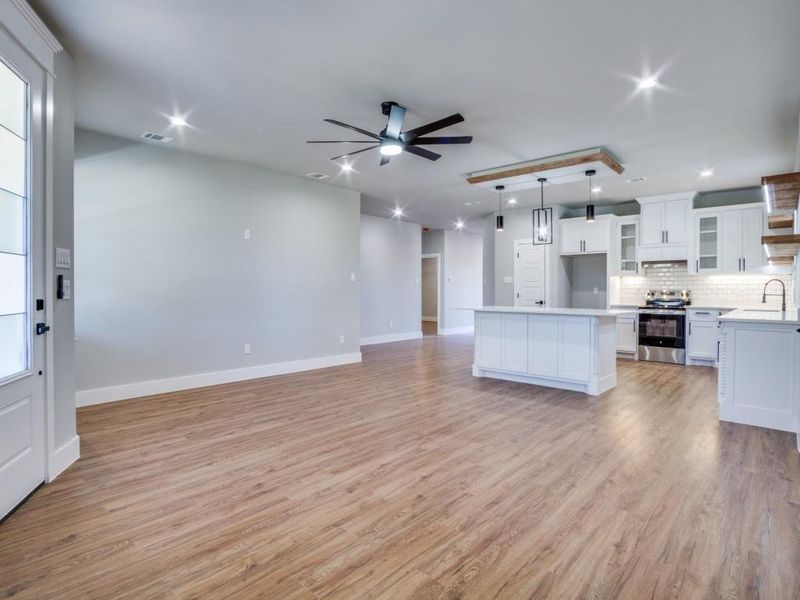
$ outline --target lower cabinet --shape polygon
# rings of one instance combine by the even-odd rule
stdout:
[[[529,315],[497,313],[481,313],[476,322],[476,360],[479,367],[543,377],[564,379],[581,382],[588,382],[591,375],[593,346],[592,341],[592,317],[575,316]]]
[[[718,350],[719,328],[717,319],[722,312],[718,310],[704,310],[690,309],[687,313],[687,341],[686,346],[687,364],[706,365],[710,366],[718,361]]]
[[[719,418],[723,420],[793,432],[797,432],[800,427],[798,416],[800,409],[800,335],[797,324],[735,322],[723,321],[720,332],[720,358],[718,382]]]
[[[638,346],[638,330],[637,315],[632,316],[625,316],[617,317],[616,323],[617,343],[617,352],[628,354],[633,354],[637,352]]]

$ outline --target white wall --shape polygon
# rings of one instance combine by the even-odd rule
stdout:
[[[367,344],[421,337],[421,227],[416,224],[370,216],[362,215],[360,235],[361,243],[361,344]]]
[[[444,230],[444,284],[442,317],[443,323],[439,323],[440,331],[444,328],[444,333],[461,331],[473,326],[473,312],[464,308],[481,306],[483,298],[482,274],[483,264],[483,242],[481,236],[464,232]]]
[[[76,138],[75,187],[75,297],[77,338],[76,359],[79,402],[88,403],[337,363],[359,360],[360,315],[359,310],[359,194],[262,169],[78,130]],[[244,240],[244,228],[251,229],[251,240]],[[244,344],[250,343],[252,354],[244,354]],[[198,375],[224,371],[222,375]]]
[[[422,299],[422,313],[423,319],[432,320],[437,320],[438,316],[438,259],[434,257],[422,259],[421,281]]]
[[[53,238],[55,247],[73,250],[74,218],[73,214],[74,169],[74,107],[73,100],[74,62],[66,52],[62,51],[55,56],[54,67],[55,71],[53,108],[54,112],[53,157]],[[74,300],[56,300],[53,307],[53,321],[50,334],[53,338],[54,396],[54,439],[56,450],[69,442],[76,436],[75,385]],[[69,270],[57,269],[56,274],[63,274],[66,279],[73,281],[76,265],[73,259],[73,268]]]

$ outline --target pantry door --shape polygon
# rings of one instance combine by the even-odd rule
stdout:
[[[43,97],[45,74],[43,69],[0,27],[0,519],[4,516],[45,480],[45,411],[44,407],[45,329],[43,304],[45,277],[43,116],[45,112]]]

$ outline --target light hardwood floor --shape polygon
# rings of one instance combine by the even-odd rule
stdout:
[[[272,599],[357,598],[797,598],[800,593],[800,463],[790,434],[717,422],[714,373],[712,369],[619,361],[619,387],[600,397],[471,377],[471,337],[449,336],[366,347],[360,364],[86,408],[78,411],[83,457],[54,483],[41,489],[0,527],[0,596],[19,598],[268,598]]]

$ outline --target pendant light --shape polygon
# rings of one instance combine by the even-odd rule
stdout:
[[[552,234],[553,230],[552,207],[544,208],[544,196],[543,187],[547,180],[546,178],[537,178],[540,185],[540,208],[533,209],[533,232],[532,239],[534,245],[544,245],[553,243],[553,238]]]
[[[595,207],[592,201],[592,177],[596,174],[595,170],[591,169],[586,171],[585,174],[588,178],[589,182],[589,202],[586,207],[586,222],[595,222]]]
[[[498,194],[498,206],[499,204],[498,214],[496,218],[496,231],[501,233],[504,229],[504,220],[502,214],[502,192],[505,186],[501,185],[497,185],[495,189],[497,190]]]

